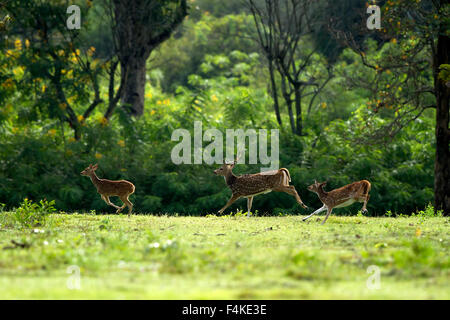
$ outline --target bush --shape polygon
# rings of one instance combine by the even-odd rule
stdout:
[[[429,203],[427,207],[423,210],[420,210],[416,213],[418,214],[412,214],[413,216],[417,216],[421,218],[440,217],[444,216],[443,215],[443,211],[442,210],[438,210],[436,211],[431,203]]]
[[[45,225],[46,219],[48,215],[56,210],[54,207],[55,201],[53,200],[49,202],[46,199],[42,200],[38,203],[33,203],[30,199],[25,198],[21,204],[20,207],[13,211],[11,216],[14,221],[19,224],[23,227],[28,228]]]

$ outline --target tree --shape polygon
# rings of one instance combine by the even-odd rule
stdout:
[[[183,20],[187,13],[187,7],[186,0],[167,0],[163,1],[153,0],[108,0],[108,4],[111,9],[110,13],[113,18],[113,23],[112,27],[114,43],[117,56],[120,63],[121,75],[121,84],[122,90],[120,93],[121,103],[129,112],[132,116],[139,116],[143,114],[144,109],[144,105],[146,70],[146,62],[152,51],[156,48],[164,41],[168,39],[172,33]]]
[[[21,107],[29,106],[31,113],[36,114],[36,110],[44,111],[49,116],[69,124],[77,140],[81,138],[82,127],[87,118],[104,102],[107,106],[102,121],[106,125],[119,103],[132,115],[138,116],[143,113],[146,66],[146,61],[152,50],[169,37],[171,33],[187,14],[186,1],[133,1],[135,2],[105,0],[103,9],[115,20],[108,24],[112,31],[113,46],[110,54],[101,60],[96,55],[95,48],[86,44],[93,18],[88,14],[92,6],[91,2],[86,2],[85,6],[81,6],[82,25],[80,30],[68,30],[66,23],[68,17],[66,4],[43,1],[24,2],[12,0],[5,3],[7,17],[11,20],[8,39],[15,39],[20,43],[15,50],[11,50],[7,62],[11,70],[21,70],[15,74],[7,72],[0,79],[16,79],[12,82],[21,95]],[[106,78],[108,85],[106,99],[100,82],[101,78]],[[119,64],[121,69],[119,86],[115,86]],[[11,41],[7,40],[6,46],[11,48]]]
[[[319,16],[320,5],[311,0],[295,0],[287,1],[265,0],[263,5],[253,0],[246,1],[253,16],[257,31],[257,40],[267,59],[275,111],[278,123],[282,124],[278,99],[278,89],[275,70],[281,78],[280,89],[288,110],[291,129],[293,133],[301,136],[303,132],[302,109],[302,99],[311,94],[313,102],[319,93],[333,76],[331,66],[327,65],[326,77],[316,78],[308,69],[318,55],[318,45],[313,42],[311,38],[315,29],[319,27],[321,20]],[[293,103],[295,107],[295,116],[294,114]]]
[[[5,9],[11,19],[10,28],[6,42],[6,63],[8,67],[0,77],[11,83],[10,87],[18,92],[21,100],[19,105],[23,115],[28,115],[35,118],[39,112],[68,123],[73,130],[75,139],[80,139],[82,124],[103,101],[100,97],[99,77],[102,72],[102,66],[93,56],[96,48],[91,48],[82,51],[80,41],[80,30],[68,30],[66,23],[67,16],[66,12],[67,6],[63,4],[54,4],[42,1],[25,2],[16,0],[12,0],[5,3]],[[82,13],[86,14],[89,9],[88,5],[82,8]],[[84,108],[75,107],[82,104],[88,106]]]
[[[390,139],[412,121],[419,118],[427,109],[435,109],[436,125],[435,135],[436,139],[436,151],[434,175],[435,210],[443,210],[447,216],[450,212],[450,153],[449,144],[450,140],[449,119],[450,87],[446,85],[446,80],[439,76],[443,68],[450,63],[450,0],[413,1],[403,0],[389,0],[383,7],[383,28],[380,32],[374,31],[377,38],[381,38],[391,43],[384,46],[381,53],[373,57],[366,55],[364,46],[354,40],[369,30],[360,28],[352,31],[342,31],[339,27],[339,21],[334,21],[331,27],[336,35],[359,54],[364,65],[374,71],[374,76],[364,79],[359,79],[357,86],[362,86],[371,91],[373,99],[368,106],[374,111],[372,115],[382,112],[390,111],[391,120],[385,125],[376,129],[365,137],[366,142]],[[366,26],[362,21],[361,26]]]

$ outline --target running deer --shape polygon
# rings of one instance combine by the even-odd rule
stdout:
[[[371,186],[370,182],[366,180],[363,180],[351,183],[340,188],[327,192],[323,188],[326,184],[326,182],[318,183],[317,181],[308,187],[308,190],[316,193],[323,204],[323,206],[315,211],[311,214],[303,219],[303,222],[317,213],[327,210],[326,216],[322,223],[323,225],[334,208],[339,208],[348,206],[356,202],[363,202],[362,212],[365,213],[367,212],[366,206],[369,199],[370,198],[369,193]]]
[[[295,197],[297,201],[305,210],[307,207],[302,201],[294,186],[289,185],[291,178],[288,170],[284,168],[277,170],[270,171],[254,174],[246,174],[238,176],[234,175],[232,171],[237,161],[237,159],[231,164],[224,164],[213,172],[217,175],[224,176],[226,184],[232,190],[232,195],[230,199],[223,208],[218,211],[219,214],[222,214],[224,210],[241,197],[247,198],[247,206],[248,208],[247,217],[249,216],[252,205],[253,197],[260,194],[264,194],[273,191],[287,193]]]
[[[98,164],[93,165],[91,164],[81,172],[81,175],[90,177],[92,182],[96,188],[101,197],[108,205],[112,206],[117,209],[116,213],[120,213],[127,205],[128,209],[128,216],[130,216],[132,211],[133,205],[128,198],[135,190],[135,186],[130,182],[125,180],[113,181],[105,179],[99,179],[95,173],[95,171],[98,167]],[[117,206],[112,203],[109,198],[111,196],[118,196],[122,201],[124,203],[122,207]]]

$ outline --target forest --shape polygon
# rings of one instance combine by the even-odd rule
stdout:
[[[55,208],[62,212],[115,212],[98,195],[90,180],[79,173],[90,164],[99,164],[99,178],[130,180],[136,187],[132,200],[136,214],[203,215],[216,213],[228,200],[230,192],[222,178],[212,174],[221,164],[174,164],[169,155],[177,142],[172,140],[173,131],[180,128],[194,132],[194,121],[200,121],[204,130],[213,128],[225,133],[227,129],[256,129],[279,130],[279,164],[290,171],[292,182],[305,204],[312,209],[322,206],[317,196],[305,188],[315,181],[326,181],[328,190],[362,179],[370,180],[372,187],[367,216],[379,216],[388,213],[409,215],[430,205],[447,215],[450,209],[449,140],[450,52],[449,1],[342,1],[202,0],[132,1],[132,6],[123,0],[81,1],[11,1],[0,1],[0,200],[2,211],[17,208],[25,201],[54,201]],[[252,207],[261,215],[307,214],[290,195],[273,192],[256,198]],[[235,165],[234,174],[257,173],[263,164],[248,164],[249,149],[242,164]],[[379,8],[382,26],[370,29],[367,10],[373,5]],[[360,208],[356,204],[339,210],[337,214],[356,214]],[[81,19],[77,22],[68,6],[77,4]],[[247,209],[243,200],[230,207],[232,211]]]
[[[450,150],[449,146],[450,60],[450,0],[32,0],[0,0],[0,299],[157,299],[145,312],[158,310],[177,319],[186,315],[176,306],[196,300],[307,299],[450,299],[450,255]],[[252,301],[252,305],[267,304],[269,318],[277,313],[271,301]],[[160,299],[182,300],[167,305]]]

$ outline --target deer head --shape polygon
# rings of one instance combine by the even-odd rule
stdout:
[[[237,162],[239,158],[240,157],[236,157],[233,163],[226,163],[226,162],[219,168],[215,170],[214,171],[215,174],[221,176],[225,176],[225,177],[232,173],[232,170]]]
[[[85,176],[89,176],[94,173],[97,168],[98,168],[98,164],[92,165],[91,163],[88,167],[81,172],[81,175]]]
[[[308,190],[316,193],[321,189],[328,183],[326,182],[322,182],[320,183],[315,180],[314,184],[311,185],[307,187]]]
[[[215,170],[214,171],[215,174],[221,176],[226,176],[230,174],[236,163],[236,160],[235,162],[231,164],[225,163],[219,168]]]

